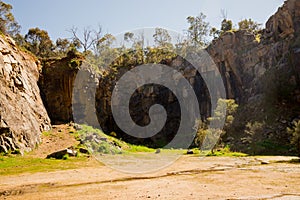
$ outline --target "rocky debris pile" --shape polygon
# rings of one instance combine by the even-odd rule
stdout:
[[[82,144],[91,152],[97,155],[100,154],[100,155],[105,154],[113,154],[111,155],[117,154],[121,154],[122,152],[121,146],[116,142],[115,141],[111,141],[106,137],[102,136],[97,133],[90,132],[83,135],[81,135],[81,144]]]
[[[40,137],[42,132],[50,129],[51,126],[49,117],[44,106],[40,95],[40,91],[37,83],[39,78],[40,63],[32,56],[18,49],[14,41],[10,38],[2,35],[0,38],[0,152],[12,152],[19,149],[21,153],[32,150],[38,144],[41,142]]]

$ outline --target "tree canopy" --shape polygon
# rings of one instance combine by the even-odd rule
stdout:
[[[207,43],[206,36],[208,35],[209,29],[209,23],[205,21],[206,17],[207,16],[202,13],[201,13],[197,16],[191,16],[187,17],[187,22],[189,23],[189,27],[187,31],[188,35],[188,37],[193,45],[195,46],[199,45],[201,46],[205,46]]]
[[[47,31],[39,29],[40,28],[31,28],[25,36],[25,40],[26,42],[25,46],[26,48],[37,56],[42,58],[49,57],[52,55],[53,55],[54,46],[51,39],[50,38]]]
[[[254,21],[251,19],[243,19],[242,21],[238,22],[239,30],[245,30],[252,33],[257,34],[261,29],[261,25],[263,24],[258,24],[260,23]]]
[[[13,37],[18,33],[19,33],[21,27],[20,26],[15,20],[15,19],[12,13],[11,14],[12,7],[11,5],[6,3],[2,1],[0,1],[0,30],[2,33],[11,35]]]

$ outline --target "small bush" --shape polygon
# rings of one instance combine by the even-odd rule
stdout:
[[[111,153],[111,147],[109,143],[105,142],[101,142],[100,144],[97,144],[98,150],[97,148],[97,152],[107,154]]]
[[[247,137],[245,137],[241,139],[243,143],[253,143],[253,139],[256,134],[260,134],[263,131],[264,123],[256,122],[250,123],[252,122],[248,122],[246,125],[246,128],[244,132],[246,133]]]
[[[50,136],[51,135],[51,131],[45,131],[41,133],[43,134],[42,135],[46,137]]]
[[[81,61],[77,59],[72,59],[70,62],[69,66],[74,69],[76,69],[80,67],[81,65]]]
[[[117,134],[115,132],[111,132],[110,135],[110,136],[115,137],[117,137]]]
[[[67,154],[65,154],[62,158],[62,160],[68,160],[69,159],[69,155]]]
[[[300,120],[296,120],[292,122],[293,126],[291,128],[287,128],[288,133],[291,135],[291,143],[296,146],[299,158],[300,156]]]
[[[244,157],[248,156],[247,154],[239,152],[233,152],[230,150],[230,146],[227,145],[223,148],[219,149],[216,151],[212,153],[213,152],[210,152],[206,155],[209,156],[219,156],[234,157]]]
[[[196,134],[195,141],[194,141],[197,146],[202,150],[211,149],[213,155],[213,153],[214,149],[219,145],[222,143],[222,136],[224,136],[230,127],[234,120],[234,114],[235,114],[238,107],[238,104],[235,103],[235,100],[231,99],[219,99],[213,116],[206,119],[206,121],[198,120],[196,122],[195,128],[197,132]],[[220,128],[212,128],[207,124],[213,124],[214,122],[218,123],[222,123],[223,120],[224,122],[224,126],[222,131]]]

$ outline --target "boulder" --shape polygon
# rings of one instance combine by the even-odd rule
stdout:
[[[189,155],[194,154],[194,151],[192,150],[187,150],[187,154]]]
[[[81,147],[80,149],[79,147],[79,152],[85,154],[89,154],[89,151],[85,148]]]
[[[77,151],[72,149],[67,148],[67,149],[62,150],[55,152],[54,152],[50,154],[46,157],[47,159],[52,158],[59,159],[63,159],[65,155],[67,155],[71,157],[75,157],[77,155]]]

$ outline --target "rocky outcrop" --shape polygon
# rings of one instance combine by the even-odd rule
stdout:
[[[227,96],[229,98],[234,99],[239,103],[244,102],[247,98],[247,91],[245,91],[245,88],[251,88],[251,81],[256,78],[262,75],[266,70],[260,66],[260,62],[258,54],[262,52],[258,50],[258,43],[255,39],[254,35],[245,31],[239,31],[237,32],[228,32],[218,39],[213,41],[211,45],[207,49],[208,52],[214,60],[215,63],[218,67],[222,76],[226,90]]]
[[[41,95],[45,105],[46,109],[53,124],[57,124],[66,123],[73,121],[72,106],[73,87],[75,78],[81,64],[83,58],[75,53],[70,52],[65,58],[59,59],[48,59],[43,61],[43,67],[40,78],[38,82],[39,86],[41,90]]]
[[[296,36],[294,35],[299,33],[299,29],[300,27],[299,23],[300,11],[299,12],[300,2],[297,0],[287,0],[284,5],[278,9],[277,13],[270,18],[266,24],[266,28],[265,31],[264,36],[269,39],[270,42],[276,42],[282,39],[284,39],[288,37],[292,37]]]
[[[284,4],[268,21],[265,28],[261,33],[261,38],[259,42],[251,33],[240,31],[227,33],[213,42],[207,49],[210,54],[218,66],[223,78],[226,88],[228,98],[236,99],[242,106],[236,118],[235,126],[231,136],[236,139],[235,143],[239,150],[250,148],[247,144],[239,144],[247,123],[257,122],[263,124],[264,129],[259,133],[251,139],[257,143],[272,143],[272,146],[280,145],[283,146],[289,144],[289,137],[286,132],[287,123],[300,116],[299,106],[300,81],[299,77],[300,73],[299,57],[300,49],[300,2],[297,0],[288,0]],[[263,153],[269,150],[275,151],[271,148],[262,147],[255,153]]]
[[[98,84],[98,76],[88,62],[85,61],[83,56],[77,53],[69,52],[67,56],[61,59],[48,59],[43,62],[43,69],[38,83],[41,90],[41,95],[48,113],[51,120],[52,124],[58,124],[67,123],[73,121],[77,123],[83,124],[85,123],[97,127],[98,123],[95,111],[95,98],[91,98],[95,96],[96,87]]]
[[[39,76],[40,65],[33,56],[18,49],[13,40],[9,37],[1,36],[0,39],[0,117],[0,152],[12,152],[18,149],[22,152],[31,150],[37,146],[41,141],[40,137],[43,130],[50,130],[50,120],[45,109],[42,101],[37,83]]]
[[[233,98],[237,100],[241,103],[245,103],[257,95],[263,93],[261,86],[261,78],[264,77],[266,71],[270,70],[271,68],[284,67],[289,69],[293,66],[297,66],[297,63],[290,63],[290,55],[297,53],[300,43],[300,36],[299,32],[300,26],[300,17],[299,13],[300,6],[300,2],[296,0],[289,0],[270,18],[266,24],[266,28],[262,32],[260,43],[254,35],[245,31],[228,32],[218,39],[213,41],[207,50],[214,60],[222,74],[227,91],[228,98]],[[298,42],[298,48],[294,45]]]
[[[51,153],[52,154],[47,155],[46,159],[47,158],[48,159],[52,158],[59,159],[67,159],[70,155],[70,157],[74,157],[79,154],[78,153],[75,149],[74,151],[74,148],[66,148],[66,149]]]

